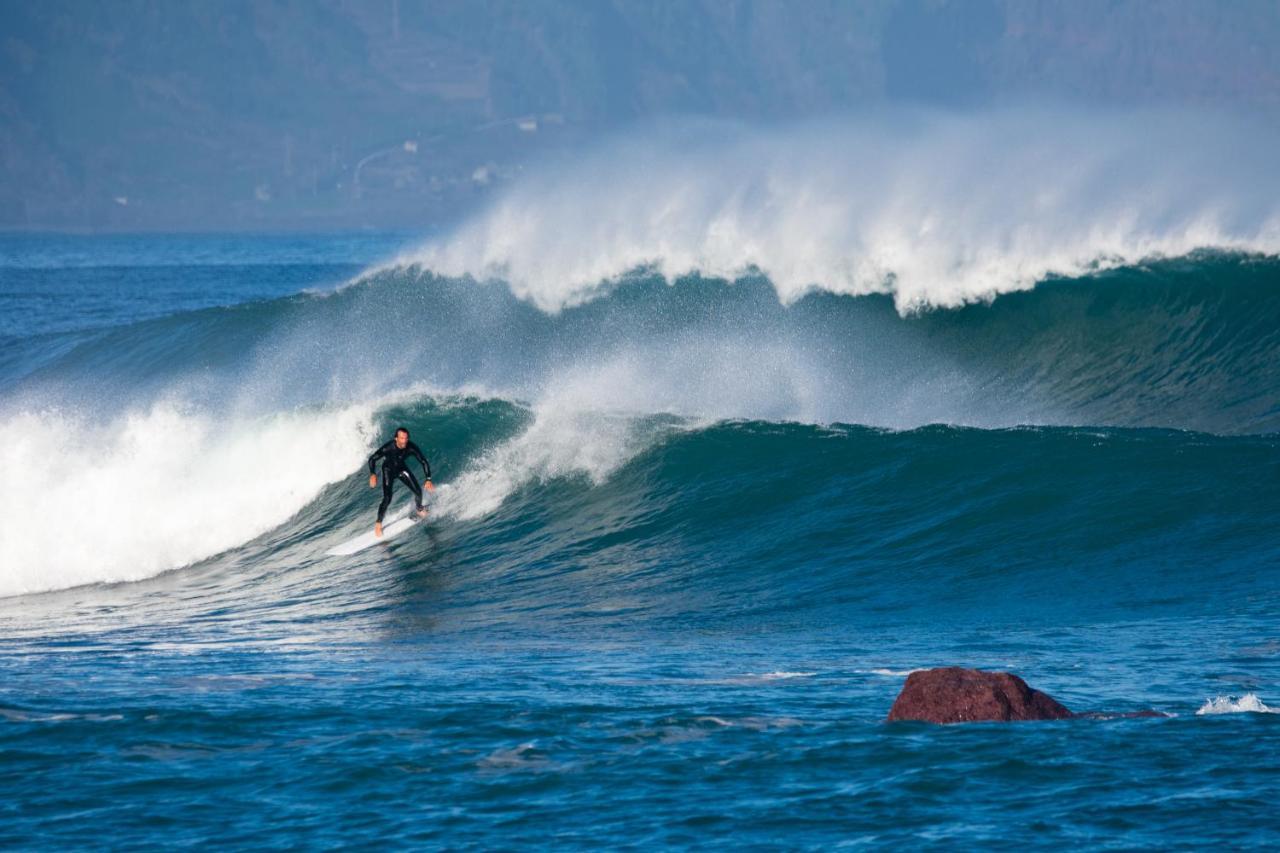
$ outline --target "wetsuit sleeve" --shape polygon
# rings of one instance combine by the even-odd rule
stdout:
[[[425,479],[430,480],[432,475],[429,463],[416,444],[410,443],[410,452],[423,464]]]
[[[387,451],[391,442],[387,442],[376,450],[368,459],[368,465],[370,474],[376,473],[376,464],[377,460],[383,457]]]

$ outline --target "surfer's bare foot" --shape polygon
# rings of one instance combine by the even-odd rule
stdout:
[[[425,518],[427,515],[427,508],[421,508],[417,510],[417,514],[419,518]]]
[[[383,534],[383,526],[381,522],[375,522],[375,537],[381,538]]]

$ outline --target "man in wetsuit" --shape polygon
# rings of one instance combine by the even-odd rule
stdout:
[[[384,516],[392,498],[394,479],[399,478],[408,486],[415,496],[416,510],[419,517],[425,517],[427,512],[423,504],[422,488],[407,467],[407,458],[414,456],[423,466],[427,491],[434,491],[429,463],[418,447],[409,440],[409,431],[402,427],[397,429],[394,438],[383,445],[369,457],[370,487],[376,487],[378,479],[375,469],[377,461],[382,458],[383,496],[378,509],[375,535],[381,538]]]

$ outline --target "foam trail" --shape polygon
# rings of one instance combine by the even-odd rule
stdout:
[[[0,492],[0,596],[67,588],[83,584],[137,580],[189,564],[245,542],[285,522],[327,484],[348,476],[366,454],[372,427],[368,407],[351,407],[334,411],[298,411],[236,422],[188,410],[174,403],[160,403],[99,425],[59,412],[20,413],[0,422],[0,468],[6,472]]]
[[[915,672],[925,671],[921,669],[913,669],[897,670],[886,668],[876,668],[868,670],[856,670],[856,672],[887,677],[906,677]]]
[[[1096,115],[1067,110],[1023,109],[976,115],[887,115],[874,120],[810,124],[769,131],[701,125],[638,134],[563,165],[535,170],[480,217],[396,261],[445,275],[507,280],[516,294],[551,312],[589,300],[607,283],[638,269],[652,269],[671,279],[693,273],[730,279],[755,270],[767,275],[785,303],[815,288],[846,294],[891,293],[901,311],[990,299],[1005,292],[1029,288],[1050,274],[1071,275],[1209,248],[1269,254],[1280,252],[1280,176],[1272,152],[1280,147],[1280,133],[1227,117],[1171,113]]]

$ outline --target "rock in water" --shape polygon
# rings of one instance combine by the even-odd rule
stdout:
[[[1048,695],[1031,688],[1018,676],[1005,672],[988,672],[957,667],[946,667],[913,672],[908,677],[888,716],[887,721],[919,720],[942,724],[981,721],[1055,720],[1073,717],[1073,713]]]

